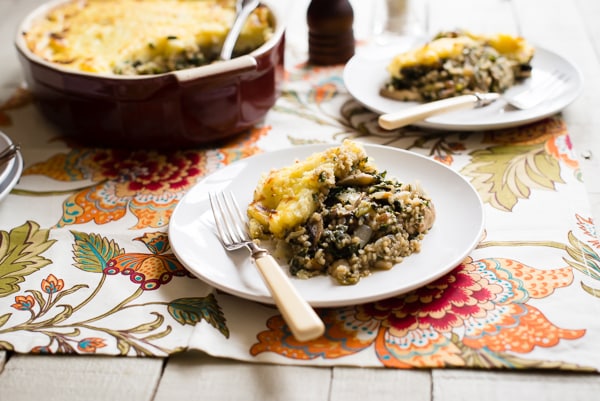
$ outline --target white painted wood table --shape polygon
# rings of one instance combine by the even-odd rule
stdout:
[[[600,375],[553,372],[532,372],[456,370],[414,370],[372,369],[345,367],[311,367],[252,364],[214,358],[198,352],[188,352],[167,358],[144,358],[73,356],[37,356],[14,354],[0,351],[0,401],[41,400],[250,400],[342,400],[346,401],[370,399],[423,401],[428,400],[596,400],[600,393]],[[563,112],[585,179],[596,221],[600,218],[600,31],[600,3],[595,0],[422,0],[428,8],[426,27],[429,34],[441,28],[466,27],[474,31],[482,29],[517,32],[531,41],[565,56],[580,68],[586,84],[582,95]],[[0,88],[6,90],[17,87],[21,81],[21,74],[12,43],[18,21],[41,0],[0,0]],[[289,39],[299,41],[305,33],[304,19],[307,0],[293,2]],[[354,0],[357,24],[364,22],[376,5],[376,0]],[[369,35],[367,25],[356,25],[357,36]]]

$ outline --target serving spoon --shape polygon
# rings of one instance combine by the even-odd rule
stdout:
[[[234,47],[239,35],[240,34],[245,22],[249,16],[258,6],[260,2],[259,0],[238,0],[236,6],[236,17],[229,32],[224,41],[219,58],[224,61],[231,59]]]
[[[1,151],[0,152],[0,165],[12,159],[16,155],[20,148],[21,147],[17,144],[11,144]]]

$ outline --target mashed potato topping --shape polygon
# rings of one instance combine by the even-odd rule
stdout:
[[[441,32],[432,40],[420,47],[396,55],[388,65],[387,70],[391,79],[380,91],[383,96],[401,100],[428,101],[446,98],[463,94],[494,92],[502,92],[524,78],[530,76],[531,68],[530,63],[534,55],[534,49],[524,38],[503,33],[491,35],[480,35],[465,31]]]
[[[23,33],[27,45],[32,52],[47,60],[79,71],[133,75],[159,73],[198,66],[214,61],[218,54],[235,16],[235,0],[71,0],[49,11],[45,18],[35,21],[27,32]],[[258,7],[247,21],[234,50],[234,54],[247,53],[259,47],[269,38],[273,30],[272,17],[266,7]]]
[[[390,269],[405,257],[420,250],[420,242],[431,227],[435,219],[435,211],[431,201],[419,186],[399,182],[395,179],[387,178],[385,172],[379,172],[369,159],[364,148],[354,141],[346,140],[341,145],[310,156],[289,166],[274,170],[262,177],[255,190],[253,200],[247,209],[251,238],[274,240],[277,247],[288,261],[292,275],[305,278],[328,273],[340,284],[356,284],[361,277],[369,275],[372,269]]]
[[[362,171],[374,173],[375,169],[368,161],[367,155],[363,148],[353,141],[345,141],[341,146],[329,149],[321,153],[314,154],[303,161],[298,161],[292,165],[271,172],[262,178],[254,193],[254,199],[247,212],[254,222],[259,224],[252,224],[252,231],[255,237],[260,236],[262,231],[267,232],[280,239],[294,227],[305,222],[318,207],[318,199],[330,189],[335,186],[337,180],[347,177],[351,171]]]

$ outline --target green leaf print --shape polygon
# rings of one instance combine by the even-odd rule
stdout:
[[[129,332],[134,333],[147,333],[157,329],[164,323],[164,318],[161,314],[154,312],[150,312],[155,316],[155,320],[147,323],[141,324],[128,330]]]
[[[71,231],[75,238],[75,242],[73,246],[73,250],[75,262],[74,266],[84,271],[97,273],[101,273],[106,266],[107,262],[116,256],[125,252],[113,241],[99,235],[91,233],[91,234],[75,231]]]
[[[568,234],[569,244],[566,248],[566,251],[573,260],[565,258],[564,259],[570,266],[584,274],[596,280],[600,280],[600,257],[592,247],[576,238],[571,230]]]
[[[171,301],[168,306],[168,310],[173,318],[183,325],[195,325],[201,321],[204,320],[220,331],[227,339],[229,336],[229,330],[226,325],[225,318],[214,296],[211,294],[206,297],[200,298],[182,298]]]
[[[13,313],[6,313],[8,314],[1,315],[0,318],[0,327],[1,327],[8,321],[12,314]]]
[[[589,286],[582,282],[581,281],[581,285],[584,291],[585,291],[589,294],[597,298],[600,298],[600,289],[596,289]]]
[[[39,256],[45,251],[56,241],[48,239],[50,230],[40,229],[38,223],[29,221],[18,227],[13,228],[10,232],[0,231],[0,297],[5,297],[20,290],[19,284],[24,282],[26,276],[31,274],[50,264],[52,260]]]
[[[467,176],[472,177],[471,181],[482,197],[483,201],[500,210],[509,211],[516,205],[519,199],[528,199],[532,189],[554,190],[555,184],[564,182],[560,176],[560,163],[539,144],[523,146],[497,146],[475,151],[471,153],[472,158],[471,163],[464,167],[461,172]]]

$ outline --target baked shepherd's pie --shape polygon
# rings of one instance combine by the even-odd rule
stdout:
[[[412,253],[420,251],[421,241],[434,223],[435,213],[431,200],[418,185],[399,181],[378,170],[368,157],[363,147],[354,141],[346,140],[340,145],[312,155],[305,159],[280,169],[275,169],[262,177],[254,192],[253,200],[248,209],[250,235],[254,238],[274,240],[279,255],[287,260],[292,275],[302,278],[328,274],[341,284],[354,284],[374,270],[391,268]]]
[[[154,74],[200,66],[215,61],[235,17],[235,0],[70,0],[52,9],[43,18],[33,22],[29,30],[22,33],[29,50],[46,60],[79,71],[131,75]],[[274,21],[267,7],[261,6],[255,10],[247,21],[234,49],[234,56],[248,53],[265,43],[273,33]]]
[[[433,40],[418,48],[395,56],[389,64],[388,69],[391,78],[380,91],[383,96],[405,101],[431,101],[466,94],[494,92],[501,93],[521,80],[530,76],[532,67],[530,63],[534,55],[534,49],[524,38],[506,34],[486,35],[477,35],[465,31],[441,32]]]

